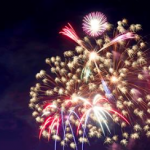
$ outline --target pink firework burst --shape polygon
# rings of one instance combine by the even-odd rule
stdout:
[[[102,34],[106,29],[107,23],[107,19],[105,15],[103,13],[99,12],[93,12],[91,13],[90,13],[84,17],[83,22],[83,30],[89,35],[93,37],[96,37]]]

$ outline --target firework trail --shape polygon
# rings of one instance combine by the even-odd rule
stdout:
[[[31,96],[29,107],[33,109],[33,115],[40,126],[39,138],[44,137],[55,141],[54,148],[57,149],[57,143],[62,144],[63,150],[67,146],[77,150],[79,145],[83,149],[85,143],[90,143],[90,139],[103,138],[105,143],[111,144],[115,142],[118,142],[126,146],[130,139],[138,140],[143,133],[148,137],[150,137],[150,92],[149,88],[150,72],[150,67],[147,54],[146,44],[137,33],[141,29],[141,25],[137,24],[127,25],[127,20],[118,21],[118,27],[112,30],[112,25],[108,23],[105,15],[99,12],[93,12],[83,18],[83,29],[88,36],[94,37],[94,40],[90,40],[86,35],[82,41],[79,37],[71,25],[65,26],[60,33],[70,38],[78,44],[73,51],[65,51],[64,54],[65,59],[58,56],[49,58],[46,59],[46,63],[50,66],[50,73],[43,70],[36,74],[36,78],[41,81],[31,88],[30,94]]]

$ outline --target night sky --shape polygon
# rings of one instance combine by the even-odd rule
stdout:
[[[47,140],[38,140],[38,127],[32,116],[32,111],[28,108],[30,87],[36,83],[35,74],[42,69],[49,69],[45,63],[45,59],[52,56],[63,54],[64,50],[68,50],[74,48],[75,44],[71,41],[59,34],[59,31],[69,22],[72,24],[81,37],[82,35],[81,30],[82,32],[81,25],[83,16],[92,11],[100,11],[107,15],[109,23],[117,24],[115,23],[123,18],[127,18],[130,23],[141,23],[143,28],[141,34],[147,36],[147,42],[150,42],[150,6],[146,0],[97,0],[99,1],[91,0],[72,0],[68,1],[64,0],[4,0],[0,2],[0,150],[54,150],[53,142],[47,142]],[[130,141],[127,148],[120,147],[119,145],[115,144],[111,146],[105,146],[99,141],[96,143],[91,143],[90,147],[85,148],[85,150],[89,149],[100,150],[121,150],[125,149],[132,150],[150,150],[150,140],[142,136],[140,141]]]

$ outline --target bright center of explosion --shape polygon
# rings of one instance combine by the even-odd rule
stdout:
[[[90,30],[94,33],[98,32],[100,28],[99,20],[95,19],[92,19],[90,22]]]
[[[111,79],[112,84],[113,83],[117,83],[119,80],[116,76],[112,76]]]
[[[89,54],[89,59],[92,60],[96,60],[98,56],[96,52],[94,51]]]
[[[76,94],[74,94],[76,93],[72,94],[71,99],[74,101],[72,102],[77,102],[78,100],[78,98]]]

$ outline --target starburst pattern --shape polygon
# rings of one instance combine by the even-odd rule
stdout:
[[[83,30],[89,35],[93,37],[96,37],[100,35],[106,30],[107,26],[107,19],[105,15],[103,13],[99,12],[93,12],[89,14],[84,17],[83,22]]]

